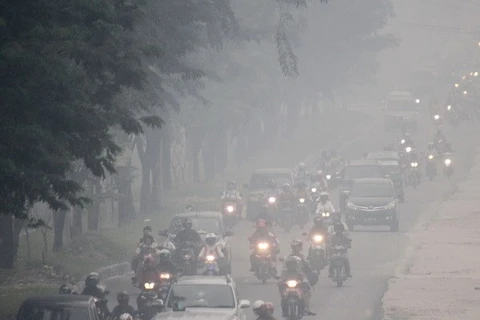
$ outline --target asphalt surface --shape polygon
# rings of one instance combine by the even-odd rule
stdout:
[[[451,190],[457,180],[465,176],[472,164],[474,152],[468,143],[472,128],[463,128],[451,133],[448,126],[445,130],[454,150],[453,160],[455,171],[454,177],[450,180],[443,176],[441,172],[432,182],[424,180],[416,190],[406,188],[406,202],[400,205],[400,231],[396,233],[389,232],[388,227],[357,227],[350,234],[353,240],[352,248],[349,252],[353,277],[347,280],[343,287],[337,288],[334,282],[326,277],[327,270],[323,271],[313,293],[311,302],[313,311],[318,314],[311,319],[382,319],[380,302],[388,279],[393,275],[396,264],[403,256],[408,242],[408,233],[415,225],[422,214],[426,212],[432,202],[442,201]],[[232,238],[233,260],[232,273],[242,299],[248,299],[252,303],[258,299],[272,301],[276,307],[275,316],[280,319],[279,294],[274,279],[264,285],[249,272],[249,257],[250,253],[247,235],[253,232],[253,224],[241,221],[235,230],[236,235]],[[396,142],[398,133],[385,133],[381,121],[371,128],[367,128],[364,134],[349,140],[336,143],[336,148],[341,148],[340,153],[347,159],[358,159],[366,152],[382,150],[387,144]],[[116,293],[125,289],[131,293],[131,302],[135,303],[139,290],[131,286],[131,274],[109,280],[104,283],[111,292],[110,308],[114,307]],[[427,115],[423,115],[425,124],[413,137],[419,150],[425,150],[428,142],[433,135],[433,128],[428,120]],[[288,254],[291,240],[302,237],[300,227],[295,227],[288,233],[278,229],[275,231],[281,243],[281,256]],[[330,196],[338,209],[338,191],[333,191]],[[255,319],[252,310],[246,310],[247,319]],[[304,244],[304,252],[308,245]]]

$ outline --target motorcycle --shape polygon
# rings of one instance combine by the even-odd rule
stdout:
[[[261,280],[263,284],[266,284],[268,280],[272,278],[271,272],[272,262],[272,258],[271,251],[272,249],[270,243],[267,241],[260,240],[255,244],[254,251],[255,256],[257,261],[255,271],[254,273],[258,280]]]
[[[320,202],[320,184],[318,183],[316,183],[312,185],[310,189],[310,197],[312,201],[312,207],[313,211],[312,214],[314,214],[319,202]]]
[[[219,269],[217,260],[215,256],[210,254],[205,257],[203,268],[200,272],[200,274],[207,276],[218,276],[219,274]]]
[[[334,272],[332,280],[337,283],[337,287],[343,286],[343,282],[348,278],[345,268],[345,264],[347,248],[343,246],[338,246],[338,245],[333,247],[333,251],[332,255],[330,259],[331,266]]]
[[[223,219],[227,228],[231,228],[235,226],[236,225],[238,221],[239,213],[238,214],[237,209],[238,207],[237,202],[231,201],[227,201],[222,204],[222,211]]]
[[[300,197],[299,199],[298,197],[297,208],[297,213],[299,220],[300,227],[303,229],[306,223],[307,224],[308,223],[309,213],[307,207],[307,199],[304,197]]]
[[[143,284],[143,288],[141,292],[137,298],[137,303],[138,309],[141,314],[143,319],[150,319],[155,318],[156,314],[160,312],[163,306],[163,302],[158,293],[158,284],[151,282],[147,282]]]
[[[449,178],[453,175],[453,172],[452,161],[450,157],[450,154],[446,154],[445,156],[444,163],[444,168],[443,170],[445,175]]]
[[[410,170],[407,176],[407,183],[415,188],[419,185],[421,179],[419,170],[418,169],[418,165],[419,165],[417,161],[412,161],[410,164]]]
[[[169,273],[164,272],[160,274],[160,281],[158,291],[162,300],[166,300],[171,285],[174,280],[173,278],[174,276],[173,275]]]
[[[301,287],[302,283],[300,281],[293,279],[289,279],[284,282],[285,288],[283,292],[282,300],[286,303],[286,315],[288,320],[294,320],[301,319],[304,313],[303,293]]]
[[[325,267],[327,263],[327,257],[325,241],[325,235],[319,234],[314,234],[310,240],[310,246],[308,255],[307,260],[308,258],[309,263],[315,271],[319,274]],[[303,233],[304,237],[308,233]]]
[[[195,257],[195,251],[192,245],[187,243],[182,248],[181,246],[180,251],[179,260],[180,266],[184,272],[185,275],[196,275],[195,264],[196,255]]]
[[[427,158],[426,170],[426,174],[429,178],[431,182],[435,176],[437,173],[436,160],[433,154],[429,154]]]
[[[458,107],[453,108],[453,106],[449,104],[447,107],[447,109],[446,116],[449,121],[451,125],[458,125],[459,121]]]
[[[285,203],[281,206],[280,223],[283,228],[287,233],[291,231],[292,226],[296,224],[295,222],[294,211],[292,204],[288,203]]]

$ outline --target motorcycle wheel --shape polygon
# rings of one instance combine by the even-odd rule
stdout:
[[[288,303],[288,319],[291,320],[295,320],[300,319],[299,305],[298,301],[294,299],[290,299]]]
[[[343,266],[337,266],[335,270],[335,275],[337,286],[338,287],[342,287],[343,285],[344,276],[343,272],[344,270]]]

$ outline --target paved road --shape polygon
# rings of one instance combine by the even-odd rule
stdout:
[[[416,224],[418,217],[428,209],[430,203],[442,200],[454,183],[439,175],[433,182],[423,182],[417,190],[407,189],[405,203],[400,205],[400,233],[390,233],[386,227],[358,228],[351,234],[353,246],[349,253],[352,267],[353,278],[349,279],[342,288],[337,288],[333,282],[325,277],[325,270],[316,286],[312,300],[313,310],[318,313],[317,319],[381,319],[380,300],[385,289],[387,279],[392,276],[397,261],[403,256],[408,240],[408,231]],[[237,226],[233,240],[237,244],[234,248],[233,276],[238,286],[241,298],[248,299],[252,302],[257,299],[271,300],[277,307],[275,314],[279,318],[279,295],[274,280],[264,286],[248,272],[250,252],[246,236],[253,231],[251,223],[243,222]],[[349,141],[343,141],[342,155],[348,159],[358,158],[365,152],[380,150],[387,144],[396,141],[395,134],[385,135],[382,125],[378,123],[361,136]],[[454,160],[456,167],[456,179],[466,174],[471,166],[474,151],[468,149],[467,136],[470,129],[466,128],[461,132],[452,133],[448,135],[456,152]],[[129,275],[109,280],[105,283],[112,293],[111,306],[114,307],[116,291],[126,290],[132,293],[132,302],[140,290],[132,288]],[[287,234],[280,230],[276,231],[281,243],[281,253],[286,254],[289,250],[289,243],[296,238],[301,238],[301,230],[297,227]],[[419,147],[427,145],[428,138],[432,136],[433,129],[429,124],[413,136]],[[332,192],[333,203],[338,205],[338,192]],[[247,311],[248,319],[253,319],[252,311]]]

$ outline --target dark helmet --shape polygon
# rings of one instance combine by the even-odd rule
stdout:
[[[288,183],[284,183],[282,187],[283,190],[286,191],[292,190],[291,189],[291,185]]]
[[[329,200],[329,196],[328,193],[324,192],[321,192],[320,196],[320,200],[325,203],[326,202]]]
[[[94,287],[98,285],[100,280],[99,274],[94,272],[88,275],[85,280],[85,286],[88,287]]]
[[[265,302],[261,300],[256,300],[258,301],[255,301],[252,307],[253,310],[255,314],[259,317],[265,317],[266,315],[266,309]]]
[[[152,230],[151,226],[145,226],[143,230],[144,234],[145,232],[149,232],[152,233]]]
[[[344,223],[338,222],[334,224],[334,229],[335,233],[340,233],[345,231],[345,228],[343,224]]]
[[[190,219],[186,218],[183,222],[182,225],[184,229],[190,230],[192,227],[192,221]]]
[[[151,243],[154,243],[154,239],[152,235],[151,234],[147,234],[149,235],[144,236],[143,242],[145,242],[145,240],[150,240]]]
[[[297,188],[302,189],[306,188],[307,186],[307,184],[303,181],[301,181],[297,183],[296,186]]]
[[[117,302],[120,304],[127,304],[129,303],[129,299],[130,297],[128,292],[126,291],[122,291],[117,294]]]
[[[169,250],[165,249],[164,249],[159,252],[159,261],[164,262],[170,261],[171,259],[171,252]]]
[[[296,271],[299,269],[301,261],[299,257],[295,256],[289,256],[285,261],[284,265],[286,270],[291,271]]]
[[[301,252],[303,248],[303,244],[301,240],[297,239],[296,239],[292,241],[291,246],[292,251],[297,252]]]
[[[320,216],[316,216],[313,221],[314,222],[314,226],[316,227],[320,227],[324,225],[324,222],[322,217]]]
[[[73,294],[75,293],[72,287],[71,286],[67,284],[63,284],[59,289],[59,294]]]
[[[206,244],[210,246],[212,246],[217,242],[216,235],[213,233],[209,233],[206,235],[205,242]]]

